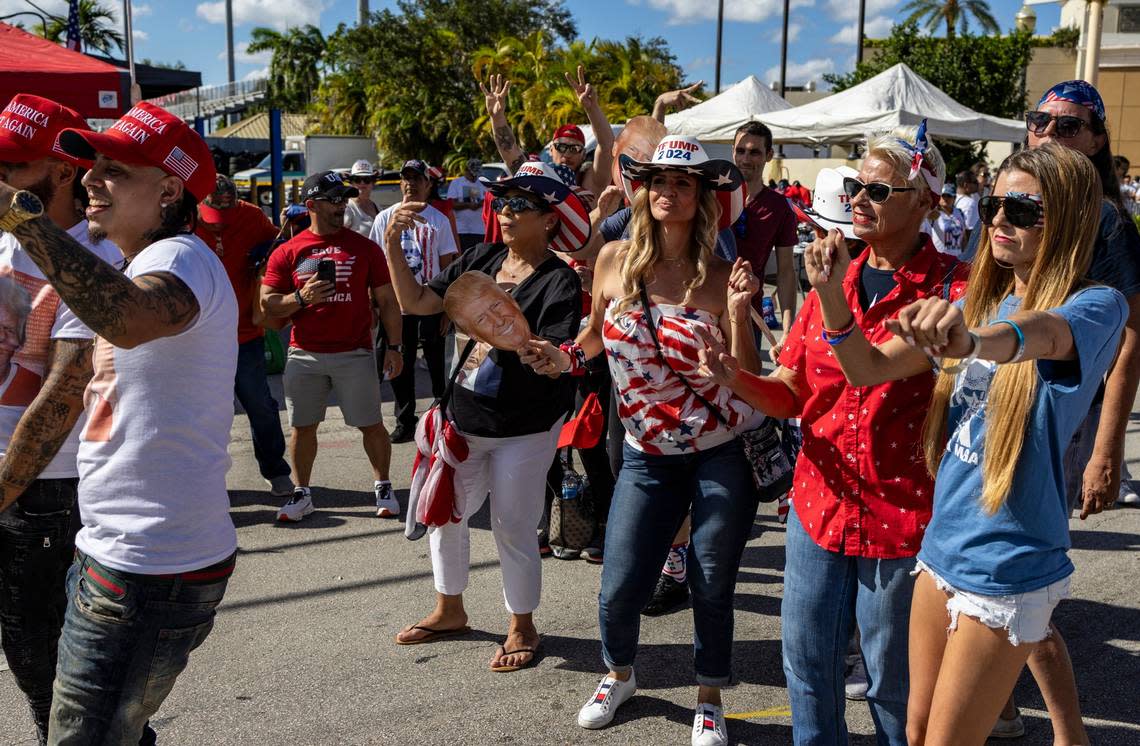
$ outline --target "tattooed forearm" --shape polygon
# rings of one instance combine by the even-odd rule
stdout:
[[[153,339],[178,333],[197,313],[197,301],[184,283],[168,273],[143,276],[132,280],[93,254],[46,218],[39,218],[22,223],[12,233],[72,311],[97,334],[116,346],[131,347]]]
[[[83,411],[83,397],[85,389],[92,376],[92,341],[80,339],[52,340],[44,382],[38,394],[22,415],[13,433],[4,457],[0,462],[0,510],[4,509],[19,497],[56,456]]]
[[[495,125],[493,132],[497,148],[510,173],[515,173],[520,166],[526,162],[526,157],[517,143],[511,127],[507,124]]]

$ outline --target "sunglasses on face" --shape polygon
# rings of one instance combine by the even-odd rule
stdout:
[[[376,180],[372,177],[349,177],[349,183],[356,184],[373,184]]]
[[[504,208],[509,207],[513,213],[520,213],[528,211],[540,211],[541,209],[539,205],[523,197],[516,196],[508,198],[502,197],[493,198],[491,205],[494,212],[498,213],[502,212]]]
[[[999,210],[1003,211],[1006,220],[1012,225],[1018,228],[1027,229],[1044,226],[1044,213],[1040,195],[1019,193],[1010,193],[1002,197],[991,196],[983,197],[979,202],[978,209],[980,218],[984,225],[991,226]]]
[[[339,197],[315,197],[313,201],[324,201],[331,205],[336,206],[344,205],[347,201],[346,197],[341,196]]]
[[[873,203],[881,204],[887,201],[894,192],[916,191],[915,187],[901,187],[879,182],[864,183],[855,177],[845,177],[843,181],[843,189],[848,198],[853,200],[859,193],[865,189],[869,198]]]
[[[584,149],[583,145],[567,143],[554,143],[554,147],[556,151],[562,154],[570,153],[575,154],[581,153]]]
[[[1055,134],[1060,137],[1069,138],[1076,136],[1083,127],[1089,126],[1089,123],[1079,117],[1068,115],[1055,116],[1045,111],[1032,111],[1025,114],[1027,129],[1036,135],[1043,135],[1049,127],[1050,122],[1055,121]]]

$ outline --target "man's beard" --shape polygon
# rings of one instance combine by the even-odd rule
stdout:
[[[95,227],[89,223],[88,226],[88,235],[91,242],[97,244],[107,239],[107,233],[105,230]]]
[[[24,187],[25,190],[31,192],[39,199],[46,209],[50,207],[57,193],[57,188],[53,183],[50,173],[39,181]]]

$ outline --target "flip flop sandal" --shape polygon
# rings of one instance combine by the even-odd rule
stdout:
[[[424,636],[413,640],[400,640],[397,636],[395,639],[396,644],[401,645],[414,645],[427,643],[436,641],[469,633],[472,629],[468,626],[464,626],[457,628],[440,630],[413,624],[407,631],[418,630],[428,633]]]
[[[514,666],[491,666],[490,670],[494,672],[512,672],[531,667],[535,662],[537,658],[537,651],[538,645],[534,648],[518,648],[508,652],[502,644],[498,649],[503,651],[503,655],[498,657],[523,653],[531,653],[530,659],[520,665]]]

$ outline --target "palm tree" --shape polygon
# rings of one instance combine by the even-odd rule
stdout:
[[[79,25],[81,44],[81,49],[96,50],[109,57],[114,50],[123,50],[125,45],[124,35],[115,27],[116,19],[111,10],[104,6],[97,0],[79,0]],[[47,25],[39,24],[37,31],[42,37],[55,42],[62,42],[66,40],[67,30],[67,17],[48,15]]]
[[[969,33],[968,17],[972,15],[985,33],[996,34],[1000,32],[1000,28],[990,9],[988,2],[984,0],[910,0],[901,10],[911,12],[906,20],[922,24],[932,33],[937,30],[939,25],[945,24],[946,38],[955,38],[955,27],[963,34]]]
[[[290,27],[284,33],[263,27],[252,28],[248,50],[252,53],[268,51],[272,53],[269,69],[269,95],[273,105],[284,110],[297,112],[306,108],[311,102],[321,82],[319,71],[319,66],[326,48],[325,40],[318,27],[307,25],[303,27]]]

